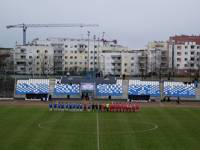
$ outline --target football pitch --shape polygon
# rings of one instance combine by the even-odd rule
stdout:
[[[176,108],[146,107],[142,108],[140,112],[134,113],[86,112],[49,112],[47,107],[26,106],[4,105],[0,105],[0,150],[78,150],[196,150],[200,148],[200,108]]]

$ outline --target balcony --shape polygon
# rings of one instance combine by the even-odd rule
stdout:
[[[15,63],[17,64],[15,65],[20,66],[26,66],[27,64],[27,63],[22,61],[19,61]]]
[[[137,58],[141,59],[144,59],[148,57],[147,54],[143,54]]]

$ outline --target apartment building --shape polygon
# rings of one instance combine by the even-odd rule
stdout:
[[[14,67],[13,62],[13,49],[11,48],[6,48],[0,47],[0,72],[3,73],[13,73],[13,65]]]
[[[200,36],[193,36],[182,35],[178,36],[173,36],[169,38],[169,67],[172,73],[172,74],[183,75],[193,75],[199,72],[200,68]]]
[[[169,56],[168,43],[165,41],[152,41],[154,42],[149,42],[147,46],[148,54],[148,73],[150,73],[156,75],[167,75],[169,71],[168,69],[169,67]]]
[[[17,45],[14,50],[14,72],[17,74],[33,74],[31,75],[38,74],[42,75],[47,74],[53,74],[54,72],[54,66],[53,49],[51,46],[42,44],[38,45],[34,45],[30,44],[32,45],[27,45],[25,46],[21,45]]]
[[[132,50],[124,51],[122,55],[122,74],[127,75],[133,76],[142,75],[142,76],[147,74],[147,50],[143,49],[140,49],[136,50]]]
[[[45,40],[34,39],[31,43],[24,46],[22,45],[17,45],[15,48],[15,72],[19,74],[58,74],[56,73],[63,74],[72,73],[80,74],[86,71],[102,71],[99,69],[103,67],[100,66],[100,56],[102,56],[102,51],[120,51],[127,48],[116,44],[116,41],[110,41],[95,39],[83,39],[61,38],[49,38]],[[105,71],[109,73],[111,71]]]

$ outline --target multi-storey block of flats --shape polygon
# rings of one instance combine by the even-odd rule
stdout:
[[[170,68],[172,73],[180,75],[196,75],[200,73],[200,36],[193,36],[181,35],[179,36],[173,36],[169,38],[169,68]]]

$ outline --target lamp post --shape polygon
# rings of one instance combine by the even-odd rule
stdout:
[[[94,43],[93,56],[93,72],[95,72],[95,45],[96,35],[93,36]]]
[[[89,42],[90,38],[90,31],[87,31],[88,39],[88,55],[87,59],[88,65],[88,73],[90,70],[89,65],[90,67],[89,62],[89,55],[90,57],[89,50],[89,44],[90,40]]]

